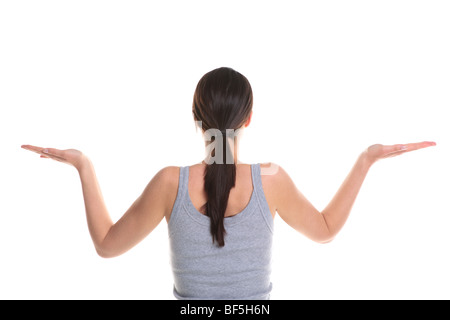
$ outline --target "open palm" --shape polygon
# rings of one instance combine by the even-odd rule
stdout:
[[[397,156],[407,152],[409,152],[436,145],[436,142],[429,142],[425,141],[425,142],[405,144],[387,145],[376,144],[371,146],[366,150],[368,157],[372,163],[385,158]]]
[[[29,145],[22,145],[21,148],[40,154],[41,158],[47,158],[62,162],[73,166],[78,169],[80,166],[84,157],[83,153],[81,151],[74,149],[69,149],[63,150],[51,148],[45,148]]]

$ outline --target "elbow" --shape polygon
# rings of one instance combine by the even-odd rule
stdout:
[[[319,237],[316,242],[317,242],[321,244],[325,244],[329,243],[333,241],[337,233],[337,231],[331,228],[324,215],[323,213],[322,216],[323,222],[323,226],[321,229],[322,231]]]
[[[96,253],[97,253],[99,257],[104,258],[106,259],[115,257],[119,255],[111,250],[108,250],[107,248],[100,246],[96,245],[98,246],[95,246]]]
[[[319,239],[321,240],[316,240],[317,243],[322,244],[327,244],[333,241],[334,239],[334,237],[327,237],[329,238]]]
[[[105,258],[111,258],[114,256],[110,254],[105,251],[98,248],[96,248],[96,253],[97,253],[99,257],[107,259]]]
[[[329,229],[328,226],[327,227],[323,229],[323,230],[319,235],[318,233],[315,239],[312,240],[320,244],[327,244],[331,242],[335,239],[336,233]]]
[[[313,231],[314,232],[309,232],[305,234],[309,239],[316,243],[321,244],[326,244],[332,242],[335,238],[336,234],[330,231],[328,227],[322,227],[324,228],[319,228]]]

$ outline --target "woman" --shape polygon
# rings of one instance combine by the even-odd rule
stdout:
[[[113,223],[107,210],[97,181],[93,166],[88,157],[78,150],[62,150],[24,145],[23,148],[40,154],[42,158],[54,159],[74,166],[78,171],[81,181],[88,226],[96,250],[101,257],[114,257],[122,254],[137,244],[145,237],[165,218],[168,224],[172,268],[174,277],[174,295],[180,299],[268,299],[271,291],[270,267],[273,227],[273,219],[276,213],[289,225],[314,241],[325,243],[331,241],[343,226],[370,167],[378,160],[435,145],[434,141],[428,142],[387,146],[376,144],[363,151],[345,180],[327,207],[321,213],[302,195],[288,175],[280,166],[273,164],[243,164],[238,161],[238,144],[241,133],[251,123],[253,99],[251,85],[244,76],[230,68],[218,68],[204,75],[198,84],[194,96],[192,111],[194,119],[203,131],[207,156],[201,163],[182,167],[165,167],[154,176],[141,195],[117,222]]]

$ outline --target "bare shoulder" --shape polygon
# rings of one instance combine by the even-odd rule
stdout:
[[[278,164],[271,162],[266,163],[260,163],[261,173],[261,179],[265,196],[271,212],[273,216],[275,216],[277,209],[280,197],[280,193],[282,193],[285,188],[286,184],[289,180],[289,177],[283,168]]]
[[[260,164],[261,172],[261,178],[263,182],[263,184],[266,182],[272,184],[274,183],[277,184],[281,183],[284,180],[288,179],[289,177],[285,170],[278,164],[271,162],[267,162],[269,163],[262,163]]]
[[[271,162],[268,163],[263,163],[260,165],[261,169],[261,178],[264,188],[266,185],[268,189],[272,189],[279,192],[285,188],[293,183],[289,175],[281,165]]]
[[[180,167],[174,166],[168,166],[163,168],[157,172],[153,179],[157,180],[159,183],[165,185],[170,186],[174,186],[174,185],[178,186],[179,175],[180,171]]]
[[[143,195],[146,200],[155,204],[158,204],[162,209],[164,213],[164,216],[169,217],[176,199],[177,194],[178,190],[178,186],[180,167],[174,166],[168,166],[161,169],[156,173],[148,184],[144,191]]]

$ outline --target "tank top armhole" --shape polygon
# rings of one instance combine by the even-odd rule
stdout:
[[[268,204],[265,195],[262,184],[261,173],[260,163],[251,165],[252,175],[252,179],[254,191],[256,192],[258,205],[260,209],[261,214],[266,222],[267,225],[270,231],[273,233],[273,226],[274,224],[272,215]]]
[[[176,199],[174,203],[168,223],[168,227],[169,235],[169,237],[171,233],[171,229],[173,229],[178,217],[180,209],[181,209],[184,196],[187,189],[187,170],[190,169],[186,166],[182,166],[184,167],[180,167],[179,176],[178,187]]]

